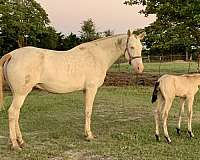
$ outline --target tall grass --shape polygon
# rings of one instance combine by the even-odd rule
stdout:
[[[156,142],[154,135],[154,128],[153,107],[150,100],[152,88],[148,87],[102,87],[96,96],[92,118],[92,130],[97,135],[97,139],[91,142],[85,141],[83,132],[84,124],[84,110],[82,92],[76,92],[68,94],[51,94],[44,92],[33,91],[26,100],[21,112],[20,121],[22,132],[27,145],[25,149],[21,152],[12,152],[7,148],[8,132],[8,126],[7,111],[12,99],[11,95],[7,95],[5,99],[6,111],[0,112],[0,160],[63,160],[110,160],[155,159],[155,160],[178,159],[200,159],[199,151],[200,149],[200,120],[199,122],[200,111],[199,94],[195,102],[193,128],[195,138],[189,139],[187,135],[187,111],[183,116],[183,122],[181,136],[176,135],[175,129],[178,113],[178,103],[176,100],[169,115],[169,131],[172,141],[171,145],[167,144],[161,135],[161,142]]]

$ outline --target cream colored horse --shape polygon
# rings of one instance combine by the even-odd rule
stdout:
[[[82,44],[68,51],[56,51],[36,48],[34,47],[26,47],[14,50],[1,58],[1,65],[4,71],[4,77],[9,84],[13,94],[13,100],[8,112],[9,116],[9,128],[11,144],[12,149],[20,150],[24,143],[20,129],[18,120],[19,120],[20,109],[26,97],[31,91],[34,86],[55,93],[65,93],[80,90],[84,90],[85,100],[85,135],[88,140],[95,138],[91,131],[91,118],[93,103],[97,90],[103,83],[108,69],[120,56],[124,55],[132,66],[135,72],[140,73],[143,71],[143,66],[141,54],[142,49],[142,45],[140,41],[144,36],[144,34],[140,34],[139,36],[133,35],[128,30],[128,34],[113,36],[114,37],[105,38]],[[0,90],[2,100],[2,84]]]
[[[186,75],[182,75],[180,76],[172,75],[165,75],[159,78],[155,85],[152,97],[152,103],[157,101],[155,111],[155,115],[156,133],[155,135],[157,140],[159,140],[159,121],[161,110],[162,112],[163,125],[164,133],[165,137],[168,143],[172,143],[168,133],[167,124],[167,120],[169,111],[172,105],[173,99],[174,101],[175,96],[180,97],[180,107],[178,123],[177,129],[177,133],[180,134],[181,116],[182,111],[183,113],[185,101],[186,102],[187,100],[188,106],[188,132],[190,137],[194,137],[194,135],[192,131],[192,125],[191,127],[192,122],[193,106],[194,97],[198,90],[198,86],[200,85],[200,74],[190,74]]]

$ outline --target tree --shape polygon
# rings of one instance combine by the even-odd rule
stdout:
[[[35,46],[42,48],[51,49],[55,49],[57,46],[58,36],[54,28],[49,26],[50,27],[46,27],[46,29],[42,32],[36,34],[36,39],[35,44],[36,42]],[[29,45],[31,43],[30,41]]]
[[[114,35],[114,31],[113,31],[109,29],[107,30],[106,30],[103,32],[105,37],[112,36]]]
[[[146,5],[146,9],[139,11],[146,16],[150,14],[156,14],[157,20],[149,26],[144,29],[147,33],[145,40],[147,46],[150,50],[150,52],[157,53],[171,53],[172,49],[176,53],[188,53],[188,52],[192,53],[194,49],[200,48],[200,16],[199,12],[200,4],[198,0],[189,0],[185,1],[181,0],[164,0],[166,1],[160,0],[128,0],[123,3],[130,5],[134,5],[139,4]]]
[[[60,50],[68,50],[80,44],[81,43],[81,39],[79,37],[78,38],[76,34],[72,33],[71,33],[67,36],[65,37],[63,34],[59,33],[58,35],[57,48],[55,49]]]
[[[100,32],[99,34],[96,30],[95,24],[92,20],[91,18],[85,21],[83,21],[81,28],[81,32],[80,30],[81,35],[80,35],[82,42],[87,42],[100,38]]]
[[[21,47],[28,44],[30,45],[37,46],[37,45],[41,46],[41,38],[44,38],[44,35],[54,35],[47,38],[46,36],[46,40],[55,36],[56,35],[55,30],[51,27],[49,27],[49,22],[48,16],[43,8],[34,0],[0,0],[0,52],[8,52],[16,48]],[[48,47],[50,45],[44,44]]]

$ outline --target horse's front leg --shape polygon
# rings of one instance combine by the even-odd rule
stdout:
[[[182,121],[181,115],[184,111],[185,100],[187,99],[184,98],[180,98],[180,108],[178,121],[178,125],[176,129],[177,130],[177,134],[180,135],[181,119]]]
[[[194,137],[194,135],[192,131],[192,125],[191,127],[192,123],[192,119],[193,111],[193,107],[194,95],[193,97],[189,97],[188,100],[188,132],[190,137]]]
[[[85,93],[84,91],[85,95],[85,135],[87,140],[91,140],[95,138],[96,137],[92,134],[91,129],[91,121],[92,109],[95,96],[97,91],[97,87],[92,87],[90,88],[86,88]]]

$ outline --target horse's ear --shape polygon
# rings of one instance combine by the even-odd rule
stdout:
[[[144,32],[140,34],[136,37],[141,40],[146,36],[146,33]]]
[[[130,28],[127,32],[128,37],[130,37],[132,33],[131,34]]]

